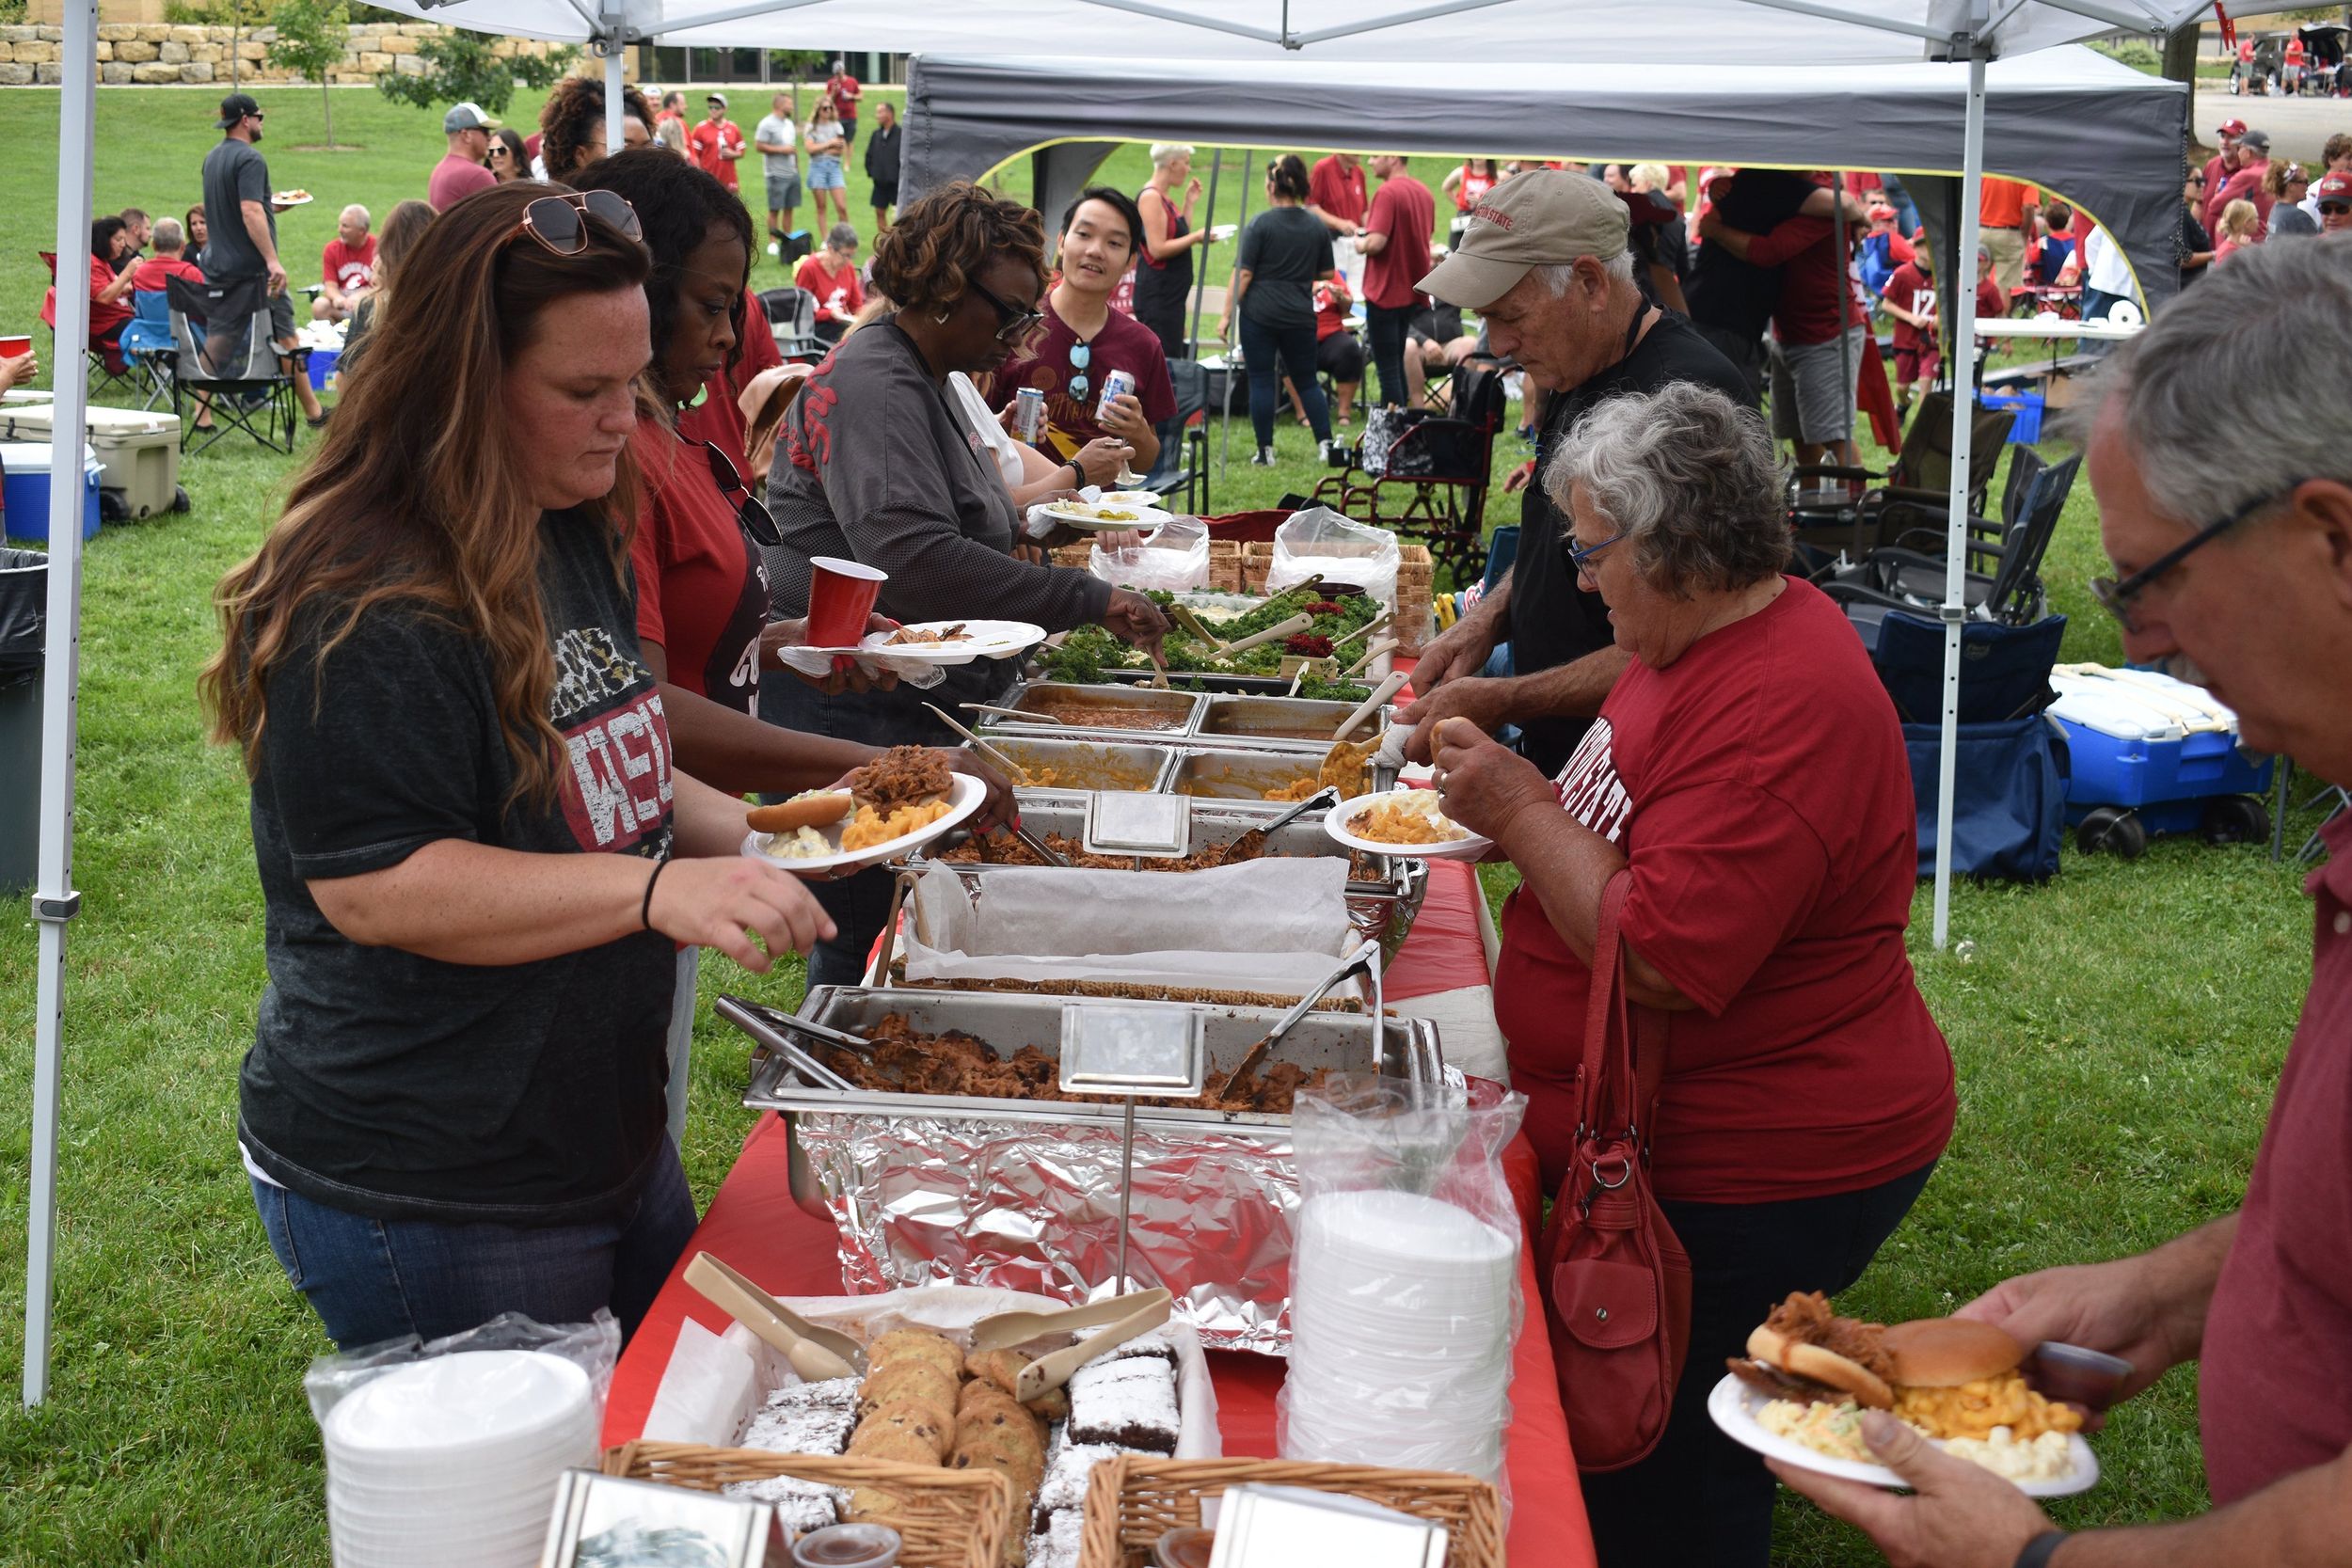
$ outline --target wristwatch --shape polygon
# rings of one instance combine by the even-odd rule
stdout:
[[[2058,1548],[2068,1539],[2068,1531],[2053,1528],[2035,1536],[2021,1550],[2015,1561],[2014,1568],[2046,1568]]]

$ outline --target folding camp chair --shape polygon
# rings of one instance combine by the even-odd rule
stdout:
[[[121,351],[119,333],[114,341],[84,343],[83,350],[87,385],[92,396],[116,388],[135,395],[140,388]],[[65,362],[66,356],[55,340],[55,288],[56,277],[56,253],[44,250],[39,253],[51,277],[52,287],[42,318],[51,327],[53,335],[52,365]]]
[[[257,277],[219,285],[173,277],[167,279],[173,348],[172,404],[181,420],[183,451],[200,452],[235,427],[272,451],[294,453],[299,408],[294,377],[306,373],[304,350],[281,351],[271,338],[271,308],[264,279]],[[199,390],[207,394],[216,423],[211,431],[197,432],[188,410]]]
[[[1922,396],[1894,467],[1883,473],[1843,466],[1800,465],[1789,473],[1791,524],[1801,551],[1818,557],[1846,553],[1855,560],[1872,549],[1896,544],[1905,531],[1921,527],[1942,527],[1947,506],[1950,459],[1951,393],[1941,388]],[[1967,495],[1970,515],[1979,515],[2016,416],[2010,410],[1978,408],[1973,419]],[[1824,497],[1821,486],[1881,481],[1880,486],[1856,499]]]
[[[2046,594],[2038,574],[2082,460],[2078,455],[2035,473],[2019,503],[2021,515],[1995,545],[1972,535],[1967,544],[1970,556],[1990,569],[1963,574],[1963,602],[1970,618],[2016,626],[2038,621],[2046,608]],[[1947,568],[1942,556],[1899,546],[1871,551],[1859,562],[1840,570],[1820,584],[1823,592],[1843,605],[1867,643],[1875,646],[1878,627],[1892,610],[1931,610],[1944,600]]]
[[[1435,563],[1452,565],[1454,581],[1467,582],[1480,577],[1485,560],[1484,508],[1491,479],[1493,442],[1505,416],[1504,375],[1498,362],[1473,358],[1454,369],[1452,414],[1439,419],[1419,409],[1388,414],[1384,421],[1393,437],[1381,447],[1370,428],[1345,468],[1319,482],[1313,498],[1369,523],[1423,534]],[[1401,489],[1410,492],[1401,511],[1385,512],[1382,500]]]
[[[140,388],[140,409],[149,410],[171,397],[173,345],[168,297],[164,290],[135,290],[133,294],[135,317],[124,325],[119,341],[121,354]]]
[[[778,349],[787,362],[814,363],[831,354],[833,346],[815,335],[816,295],[793,285],[762,291],[758,298],[776,339]]]
[[[1177,359],[1167,362],[1177,411],[1154,428],[1161,443],[1159,456],[1142,487],[1161,494],[1164,499],[1181,491],[1184,499],[1180,514],[1198,517],[1209,510],[1206,413],[1210,397],[1210,380],[1207,371],[1195,359]]]

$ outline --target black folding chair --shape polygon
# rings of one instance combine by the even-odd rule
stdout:
[[[1790,520],[1801,553],[1817,561],[1842,553],[1854,560],[1875,548],[1897,544],[1903,532],[1921,528],[1942,528],[1948,507],[1952,405],[1948,389],[1927,392],[1920,401],[1894,466],[1883,472],[1844,466],[1799,465],[1789,471]],[[1967,496],[1970,515],[1979,515],[2016,417],[2011,410],[1977,408],[1973,418]],[[1857,499],[1843,494],[1843,487],[1854,482],[1878,484]]]
[[[2078,455],[2033,475],[2020,502],[2022,515],[1994,545],[1975,536],[1973,523],[1968,554],[1989,569],[1963,575],[1963,603],[1971,619],[2010,626],[2027,625],[2041,620],[2048,602],[2039,571],[2082,460]],[[1890,611],[1932,610],[1944,598],[1947,566],[1940,556],[1902,547],[1877,549],[1820,583],[1824,593],[1842,604],[1868,645],[1876,646],[1878,627]]]
[[[180,417],[183,452],[200,452],[237,428],[266,448],[292,455],[294,450],[299,409],[294,378],[306,373],[307,350],[280,350],[272,339],[270,302],[265,279],[257,277],[227,283],[201,283],[176,277],[166,279],[173,346],[172,392],[174,413]],[[215,422],[211,431],[197,432],[189,413],[198,391],[206,392]]]
[[[1210,398],[1209,372],[1195,359],[1176,359],[1167,362],[1176,406],[1175,414],[1154,427],[1161,442],[1159,456],[1142,487],[1168,497],[1181,490],[1185,499],[1180,513],[1197,517],[1208,512],[1209,482],[1206,413]]]
[[[1451,565],[1454,582],[1470,582],[1481,577],[1486,557],[1484,509],[1490,483],[1494,440],[1506,414],[1504,373],[1499,362],[1473,357],[1454,368],[1452,414],[1438,418],[1418,408],[1388,416],[1401,427],[1384,451],[1368,452],[1369,436],[1354,450],[1347,467],[1320,481],[1313,499],[1360,520],[1424,536],[1434,563]],[[1382,503],[1403,492],[1406,496],[1402,509],[1387,511]]]
[[[758,298],[775,337],[779,351],[787,362],[816,362],[830,353],[833,345],[815,335],[816,296],[808,291],[792,285],[763,291]]]

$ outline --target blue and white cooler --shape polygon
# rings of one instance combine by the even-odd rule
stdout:
[[[45,543],[49,536],[51,443],[43,442],[0,442],[0,505],[5,511],[5,534],[10,538]],[[97,535],[102,524],[101,482],[104,469],[93,448],[85,447],[84,539]]]
[[[2270,821],[2264,800],[2272,780],[2275,759],[2241,748],[2236,716],[2203,689],[2154,672],[2084,664],[2056,666],[2050,683],[2058,697],[2047,711],[2066,731],[2071,756],[2066,815],[2085,853],[2109,848],[2129,860],[2143,851],[2151,835],[2198,832],[2214,844],[2266,839]]]

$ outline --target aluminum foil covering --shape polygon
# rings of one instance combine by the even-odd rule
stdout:
[[[793,1115],[793,1137],[819,1180],[838,1230],[845,1288],[854,1294],[948,1282],[1026,1291],[1075,1305],[1115,1292],[1122,1134],[1118,1119],[1062,1123],[799,1111]],[[1292,1227],[1299,1195],[1288,1131],[1257,1127],[1251,1136],[1232,1136],[1203,1125],[1173,1141],[1137,1125],[1128,1265],[1137,1288],[1168,1287],[1177,1317],[1194,1325],[1206,1348],[1287,1354]]]

